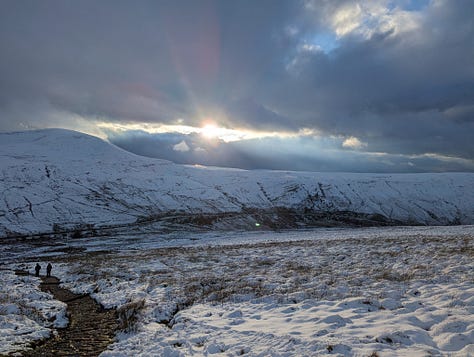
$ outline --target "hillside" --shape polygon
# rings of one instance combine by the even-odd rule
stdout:
[[[252,171],[177,165],[167,161],[136,156],[99,139],[82,133],[59,129],[43,130],[0,134],[0,237],[54,232],[60,234],[76,232],[90,234],[111,229],[118,231],[157,229],[184,227],[216,227],[224,229],[256,229],[256,222],[262,227],[283,228],[314,226],[408,224],[432,225],[474,224],[474,173],[417,174],[365,174]]]

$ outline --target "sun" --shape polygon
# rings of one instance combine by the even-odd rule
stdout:
[[[206,124],[201,128],[200,132],[204,137],[209,138],[216,138],[222,135],[222,128],[220,128],[213,124]]]
[[[262,132],[236,128],[231,128],[220,126],[213,120],[207,120],[202,122],[202,126],[197,128],[192,132],[198,133],[204,138],[210,141],[214,142],[217,140],[222,141],[226,143],[231,142],[269,137],[281,136],[282,134],[277,133],[273,132]]]
[[[225,142],[228,142],[240,140],[245,137],[245,134],[239,130],[226,128],[224,127],[220,127],[212,123],[208,123],[199,128],[198,132],[205,138],[211,140],[219,139]]]

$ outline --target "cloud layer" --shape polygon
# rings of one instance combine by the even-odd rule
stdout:
[[[219,155],[210,153],[204,141],[194,148],[198,135],[156,134],[143,142],[135,139],[137,133],[107,132],[111,140],[134,152],[185,162],[253,168],[370,171],[406,171],[473,170],[474,146],[474,29],[474,3],[468,0],[330,1],[198,1],[94,1],[66,2],[57,0],[33,1],[7,1],[0,4],[0,130],[55,126],[98,132],[97,122],[122,123],[176,124],[200,127],[208,119],[220,126],[257,131],[295,133],[293,137],[244,140],[231,143],[219,143]],[[286,149],[271,156],[275,144]],[[298,136],[301,132],[318,134]],[[164,145],[171,139],[173,147]]]
[[[254,169],[307,171],[378,172],[388,173],[393,172],[436,172],[459,171],[474,171],[474,163],[470,160],[456,158],[434,154],[410,155],[367,152],[363,151],[364,145],[355,138],[306,136],[302,135],[287,138],[269,137],[258,139],[249,139],[227,142],[216,138],[210,139],[200,134],[160,133],[151,134],[143,131],[129,131],[121,133],[110,132],[108,136],[112,143],[124,149],[144,156],[160,158],[183,164],[196,164],[212,166]]]

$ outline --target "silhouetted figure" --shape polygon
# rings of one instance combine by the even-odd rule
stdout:
[[[39,277],[40,269],[41,271],[41,266],[37,263],[35,267],[35,273],[36,271],[35,276],[38,277]]]
[[[52,265],[49,263],[48,262],[47,269],[47,277],[50,277],[51,275]]]

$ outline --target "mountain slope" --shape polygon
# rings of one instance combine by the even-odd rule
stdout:
[[[220,225],[229,228],[249,228],[253,222],[262,222],[265,226],[288,227],[304,225],[371,224],[474,224],[474,174],[464,173],[429,174],[356,174],[234,170],[177,165],[166,161],[141,157],[124,151],[97,138],[80,133],[59,129],[45,130],[0,134],[0,236],[49,232],[63,232],[81,227],[95,228],[120,226],[127,227],[166,224]]]

